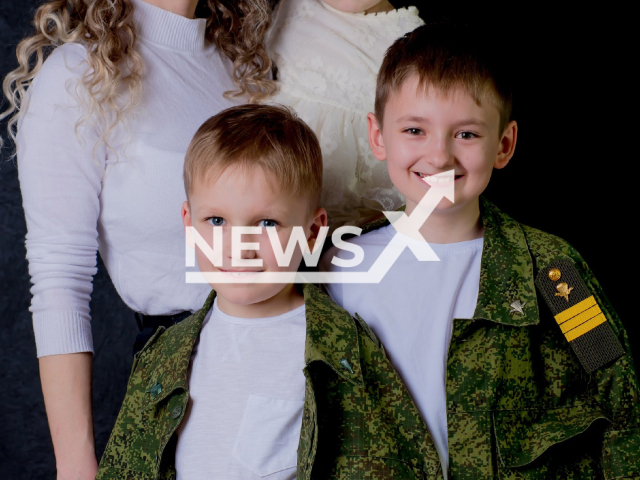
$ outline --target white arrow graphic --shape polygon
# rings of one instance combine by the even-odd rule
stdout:
[[[440,181],[430,188],[409,217],[403,212],[383,212],[397,231],[416,240],[422,241],[426,241],[419,231],[419,230],[432,213],[443,198],[448,198],[453,204],[454,200],[454,184],[455,180],[454,169],[434,176]]]

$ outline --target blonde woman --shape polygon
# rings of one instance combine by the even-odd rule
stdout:
[[[198,0],[53,0],[42,5],[35,14],[36,33],[18,45],[19,67],[8,75],[2,86],[10,105],[0,118],[10,117],[10,132],[16,139],[20,183],[28,230],[26,242],[33,297],[31,305],[43,393],[56,456],[58,479],[94,479],[97,468],[93,437],[91,402],[92,341],[89,302],[98,249],[118,292],[148,330],[158,323],[174,322],[202,305],[210,287],[184,283],[184,238],[179,209],[184,197],[181,175],[184,153],[199,124],[212,115],[236,102],[256,101],[273,91],[269,62],[261,41],[269,25],[271,8],[268,0],[208,0],[209,18],[194,19]]]

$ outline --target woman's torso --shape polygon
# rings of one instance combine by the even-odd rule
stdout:
[[[88,98],[80,83],[84,75],[90,74],[85,46],[78,43],[66,44],[55,49],[30,86],[27,109],[18,126],[18,154],[20,179],[28,230],[26,242],[34,295],[31,308],[36,334],[56,324],[73,325],[77,316],[86,316],[97,247],[118,293],[132,309],[148,314],[167,314],[200,309],[210,289],[207,284],[186,284],[185,279],[185,243],[180,211],[185,195],[182,178],[184,154],[194,133],[207,118],[237,103],[223,97],[224,92],[235,89],[230,73],[231,65],[213,46],[205,42],[206,19],[190,20],[150,5],[140,0],[134,0],[134,18],[137,34],[136,50],[144,63],[140,99],[134,111],[116,125],[107,138],[108,148],[98,142],[101,126],[92,119],[84,124],[76,125],[86,111]],[[60,353],[60,348],[42,348],[38,341],[39,354]],[[128,93],[123,83],[119,86],[124,104]],[[63,336],[73,336],[73,326]],[[83,343],[80,350],[91,347]]]
[[[184,155],[194,133],[206,119],[239,102],[225,99],[222,93],[235,88],[229,73],[230,66],[213,47],[195,52],[173,50],[142,37],[138,49],[146,64],[141,107],[131,125],[131,135],[128,142],[124,135],[119,135],[120,144],[114,146],[125,153],[121,157],[109,157],[100,200],[99,237],[100,251],[114,284],[126,303],[136,310],[149,314],[162,314],[185,310],[196,310],[201,307],[210,289],[207,283],[187,284],[185,280],[185,242],[180,210],[186,197],[182,178]]]

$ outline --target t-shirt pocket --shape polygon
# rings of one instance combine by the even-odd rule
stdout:
[[[249,396],[232,454],[237,461],[256,475],[260,477],[267,477],[271,480],[281,480],[295,478],[295,470],[297,463],[297,450],[300,436],[304,399],[276,399],[253,394]]]

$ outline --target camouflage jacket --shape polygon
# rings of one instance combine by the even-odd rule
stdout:
[[[518,223],[481,197],[481,214],[484,230],[484,239],[478,300],[472,319],[454,319],[447,363],[446,383],[450,479],[601,479],[640,478],[640,392],[627,336],[620,321],[582,257],[564,240]],[[623,356],[588,374],[562,330],[544,296],[545,282],[549,282],[549,268],[557,264],[567,277],[573,272],[581,278],[588,292],[598,304],[620,345]],[[584,356],[595,356],[606,346],[596,342],[581,349]],[[389,224],[383,219],[364,229],[368,231]],[[565,299],[554,291],[552,298],[563,304]],[[575,292],[568,294],[567,305],[572,305]]]
[[[409,479],[442,478],[440,463],[434,445],[414,404],[375,336],[360,318],[354,319],[315,286],[306,285],[304,289],[307,325],[304,374],[306,378],[306,390],[298,454],[297,478],[301,480],[314,479],[385,479],[398,478]],[[201,310],[182,322],[166,330],[162,327],[135,357],[126,395],[101,461],[97,479],[139,480],[175,478],[175,463],[176,430],[184,416],[188,398],[188,370],[192,349],[215,296],[213,291]]]

